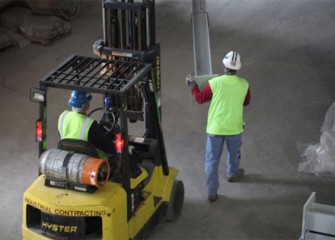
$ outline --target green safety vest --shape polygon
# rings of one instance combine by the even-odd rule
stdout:
[[[61,139],[76,139],[81,140],[88,141],[88,136],[89,130],[94,121],[94,119],[92,119],[80,113],[65,110],[60,116],[58,122],[58,130],[60,134]],[[97,152],[98,152],[100,158],[107,160],[108,158],[107,154],[101,150],[97,148]]]
[[[249,83],[246,80],[235,75],[221,75],[223,76],[216,77],[210,80],[209,81],[212,93],[212,97],[208,114],[207,125],[207,133],[217,135],[234,135],[239,134],[243,132],[243,127],[244,123],[243,118],[243,111],[244,101],[249,87]]]

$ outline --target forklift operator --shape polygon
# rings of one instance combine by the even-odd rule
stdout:
[[[105,134],[102,128],[97,121],[87,116],[87,112],[89,108],[92,97],[91,94],[81,91],[74,90],[71,94],[68,104],[72,109],[72,111],[65,110],[59,117],[58,122],[58,130],[60,134],[61,139],[75,139],[88,141],[96,147],[100,158],[107,160],[108,158],[107,154],[111,154],[115,153],[115,149],[114,145],[113,140]]]

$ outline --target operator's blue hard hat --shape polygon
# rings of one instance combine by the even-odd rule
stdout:
[[[71,107],[80,108],[84,106],[85,104],[89,103],[92,98],[91,94],[83,91],[74,90],[73,92],[72,90],[71,96],[68,102],[68,105]]]

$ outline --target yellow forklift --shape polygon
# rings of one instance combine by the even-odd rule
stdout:
[[[159,45],[154,42],[154,31],[150,31],[154,26],[154,1],[144,1],[140,3],[111,1],[102,0],[104,15],[104,39],[97,41],[94,45],[94,50],[100,57],[91,57],[72,55],[40,81],[38,88],[32,88],[30,93],[31,101],[39,103],[39,117],[36,123],[36,140],[39,146],[39,176],[23,194],[23,215],[22,234],[24,239],[144,239],[149,235],[150,231],[163,221],[175,221],[180,216],[184,198],[184,183],[177,179],[178,170],[168,165],[161,123]],[[47,148],[47,123],[48,91],[73,90],[86,92],[101,96],[101,105],[91,111],[89,115],[101,112],[99,123],[104,127],[106,135],[114,137],[115,153],[109,156],[108,161],[99,158],[96,147],[85,141],[70,139],[61,139],[55,147]],[[142,133],[138,135],[138,124],[143,126]],[[120,44],[124,41],[125,45],[121,48],[111,43]],[[129,34],[122,33],[126,29]],[[107,33],[106,29],[113,30]]]

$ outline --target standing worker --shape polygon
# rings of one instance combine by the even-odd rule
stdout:
[[[212,202],[217,200],[218,196],[217,192],[219,187],[218,170],[220,160],[223,150],[224,142],[226,142],[228,151],[226,163],[226,173],[228,182],[232,182],[236,181],[244,175],[244,170],[240,167],[240,160],[241,156],[240,149],[242,142],[242,133],[244,129],[243,111],[243,107],[249,104],[250,100],[250,91],[248,81],[237,76],[236,73],[241,67],[241,59],[239,54],[235,51],[231,51],[223,58],[224,70],[224,75],[210,79],[201,92],[193,79],[191,79],[189,74],[186,78],[187,85],[191,88],[193,97],[200,104],[210,101],[210,105],[208,113],[207,126],[207,135],[205,170],[207,181],[208,200]]]
[[[97,121],[87,116],[87,112],[89,108],[92,97],[91,94],[81,91],[74,90],[71,94],[68,104],[72,109],[72,111],[65,110],[59,117],[58,124],[58,130],[60,134],[61,139],[67,138],[70,139],[75,139],[88,141],[96,147],[100,158],[107,160],[108,158],[107,154],[111,154],[115,152],[115,149],[113,141],[110,137],[107,137],[102,128],[97,122]]]

